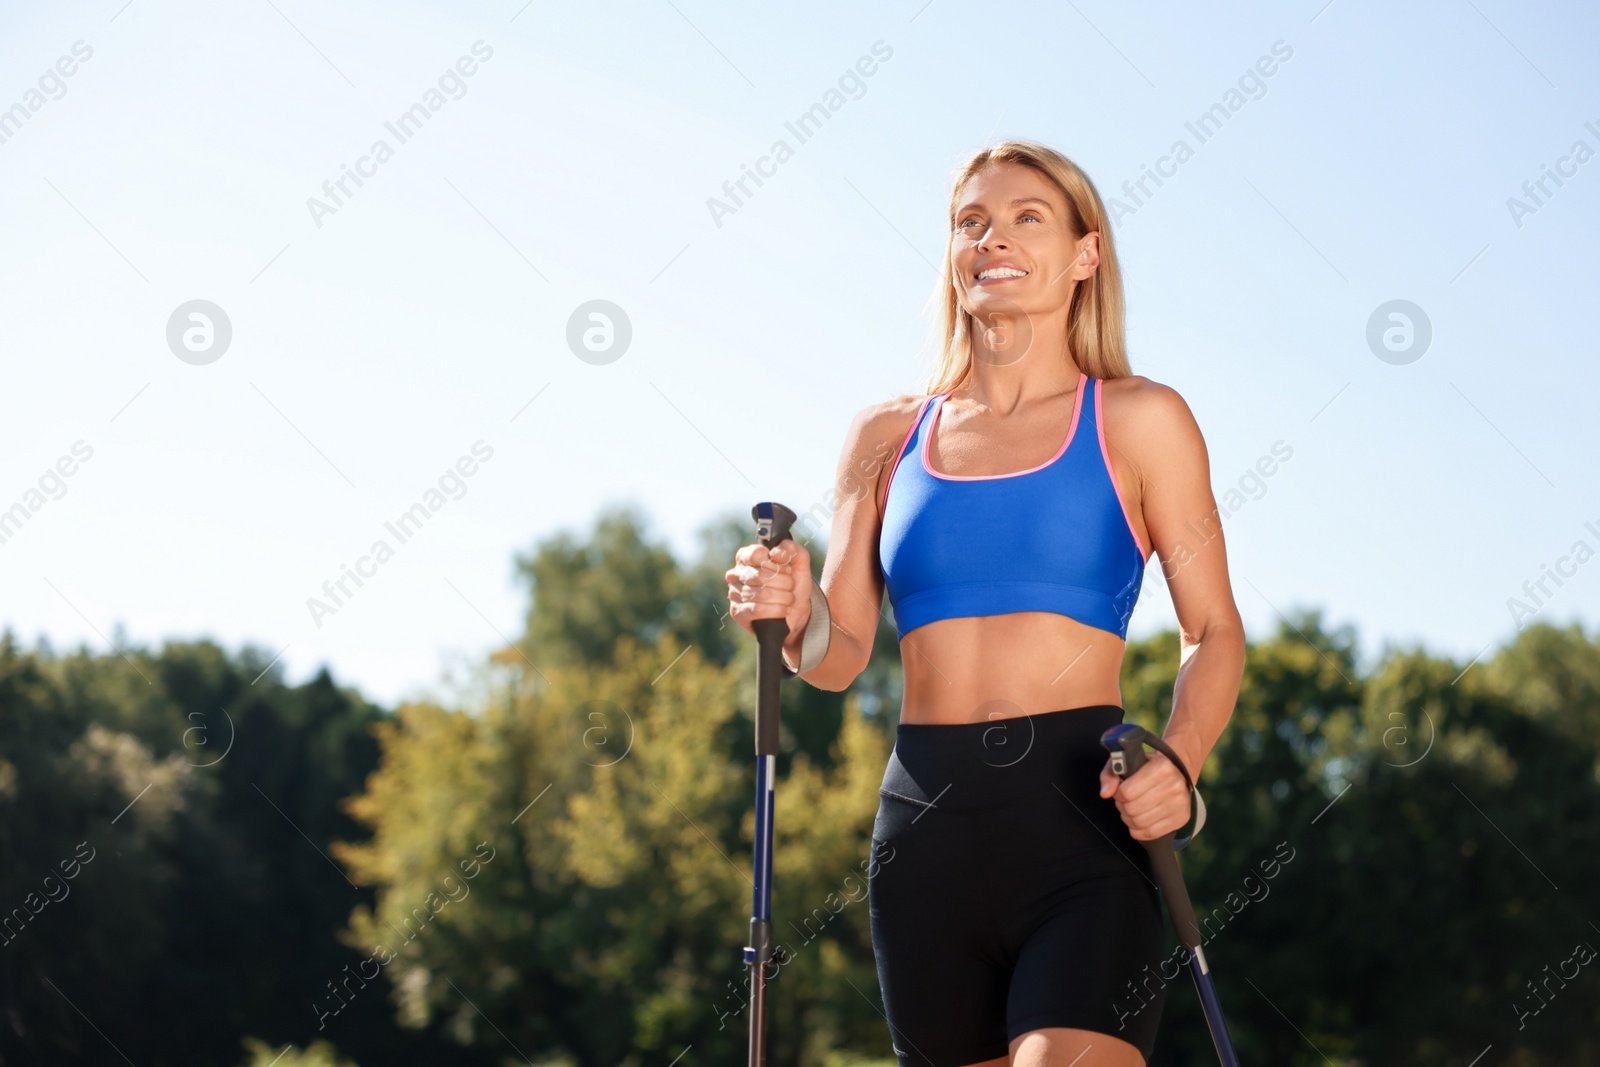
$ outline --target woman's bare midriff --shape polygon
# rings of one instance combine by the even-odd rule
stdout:
[[[1121,705],[1119,678],[1125,643],[1115,635],[1055,613],[1021,612],[1004,615],[942,619],[908,632],[900,642],[905,692],[900,721],[907,723],[955,724],[1096,705]]]

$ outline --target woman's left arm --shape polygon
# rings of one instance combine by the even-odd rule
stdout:
[[[1117,434],[1107,438],[1134,473],[1137,502],[1154,555],[1159,556],[1180,627],[1180,662],[1175,681],[1172,711],[1163,735],[1198,783],[1202,765],[1230,719],[1241,684],[1245,648],[1243,626],[1231,592],[1221,520],[1210,485],[1209,462],[1203,436],[1187,404],[1172,388],[1140,378],[1118,389]],[[1190,818],[1190,799],[1180,771],[1163,755],[1154,751],[1145,767],[1122,783],[1107,769],[1102,772],[1102,796],[1114,796],[1132,837],[1149,841],[1181,828]]]

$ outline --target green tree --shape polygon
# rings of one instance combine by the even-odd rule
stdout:
[[[676,654],[692,647],[709,663],[730,667],[744,683],[738,698],[746,705],[754,700],[755,641],[727,615],[726,573],[738,547],[754,540],[754,525],[748,514],[723,516],[700,530],[701,555],[689,567],[681,567],[666,545],[650,539],[645,519],[633,508],[613,508],[602,514],[585,541],[565,531],[539,543],[531,553],[517,557],[518,572],[529,585],[530,603],[524,636],[493,659],[525,685],[538,685],[538,674],[548,667],[576,663],[601,668],[611,664],[618,644],[625,636],[644,646],[666,639]],[[844,718],[844,695],[793,684],[783,688],[780,768],[786,773],[791,755],[803,752],[812,763],[827,766]],[[898,718],[901,688],[898,646],[887,606],[881,614],[872,664],[850,691],[859,698],[864,713],[891,741]],[[729,734],[735,755],[753,751],[753,732]],[[826,546],[811,544],[813,575],[819,579]]]
[[[1326,633],[1313,616],[1283,627],[1270,641],[1251,643],[1239,706],[1202,779],[1209,807],[1208,829],[1180,857],[1203,929],[1212,915],[1207,949],[1240,1056],[1245,1062],[1444,1065],[1470,1062],[1491,1045],[1510,1063],[1564,1067],[1594,1061],[1597,979],[1585,970],[1538,1016],[1519,1026],[1514,1002],[1537,1003],[1524,985],[1569,955],[1588,927],[1585,888],[1600,874],[1593,837],[1600,826],[1593,739],[1569,740],[1600,650],[1587,640],[1531,630],[1477,671],[1412,649],[1391,651],[1368,677],[1357,674],[1349,639]],[[1154,1064],[1203,1064],[1214,1060],[1191,986],[1184,975],[1172,985]],[[1280,841],[1294,852],[1269,880],[1261,871]]]
[[[333,838],[360,838],[364,829],[337,808],[377,763],[377,741],[367,731],[384,713],[321,675],[302,687],[288,687],[266,668],[269,656],[252,650],[231,657],[209,642],[169,643],[157,654],[125,646],[119,654],[23,652],[9,633],[0,639],[0,856],[0,905],[12,919],[0,940],[0,1063],[100,1064],[115,1046],[143,1067],[233,1061],[245,1032],[303,1042],[317,1034],[313,1000],[345,965],[360,960],[335,935],[362,895],[325,854]],[[437,1063],[488,1063],[484,1053],[397,1028],[387,1003],[376,995],[356,1005],[338,1039],[345,1050],[378,1063],[413,1053]]]
[[[244,1042],[248,1057],[244,1067],[359,1067],[354,1061],[339,1057],[336,1047],[326,1041],[315,1041],[305,1049],[289,1046],[280,1049],[254,1038],[247,1038]]]
[[[524,1055],[567,1054],[578,1064],[668,1064],[692,1044],[708,1061],[738,1057],[745,1039],[740,996],[751,887],[753,758],[732,759],[728,742],[750,712],[737,701],[738,678],[661,637],[653,647],[620,638],[609,667],[551,667],[542,684],[475,714],[409,706],[381,730],[383,765],[349,809],[373,828],[371,843],[338,850],[359,882],[379,886],[377,906],[353,915],[349,942],[374,948],[399,929],[458,859],[488,841],[496,851],[461,900],[441,908],[428,930],[395,943],[388,970],[408,1022],[439,1013],[478,1042],[509,1044]],[[850,711],[827,769],[796,753],[778,794],[775,914],[796,916],[795,933],[779,932],[796,950],[771,983],[775,1052],[788,1062],[818,1063],[836,1039],[871,1043],[881,1021],[871,1003],[839,999],[840,977],[875,985],[861,884],[855,903],[840,906],[865,859],[885,751],[881,733]]]

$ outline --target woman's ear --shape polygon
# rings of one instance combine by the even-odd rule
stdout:
[[[1083,280],[1093,275],[1098,266],[1099,260],[1098,240],[1099,236],[1098,231],[1091,231],[1079,241],[1080,249],[1078,258],[1074,267],[1082,270],[1077,280]]]

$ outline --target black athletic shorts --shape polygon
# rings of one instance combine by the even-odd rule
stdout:
[[[1038,1027],[1070,1027],[1096,1031],[1130,1042],[1149,1060],[1166,993],[1160,973],[1167,939],[1159,898],[1144,846],[1129,835],[1112,799],[1099,797],[1099,774],[1108,756],[1098,742],[1102,731],[1124,720],[1121,707],[1102,705],[958,724],[901,724],[884,776],[873,834],[874,869],[869,872],[869,915],[877,968],[893,1045],[901,1067],[958,1067],[1008,1055],[1009,1040]]]

